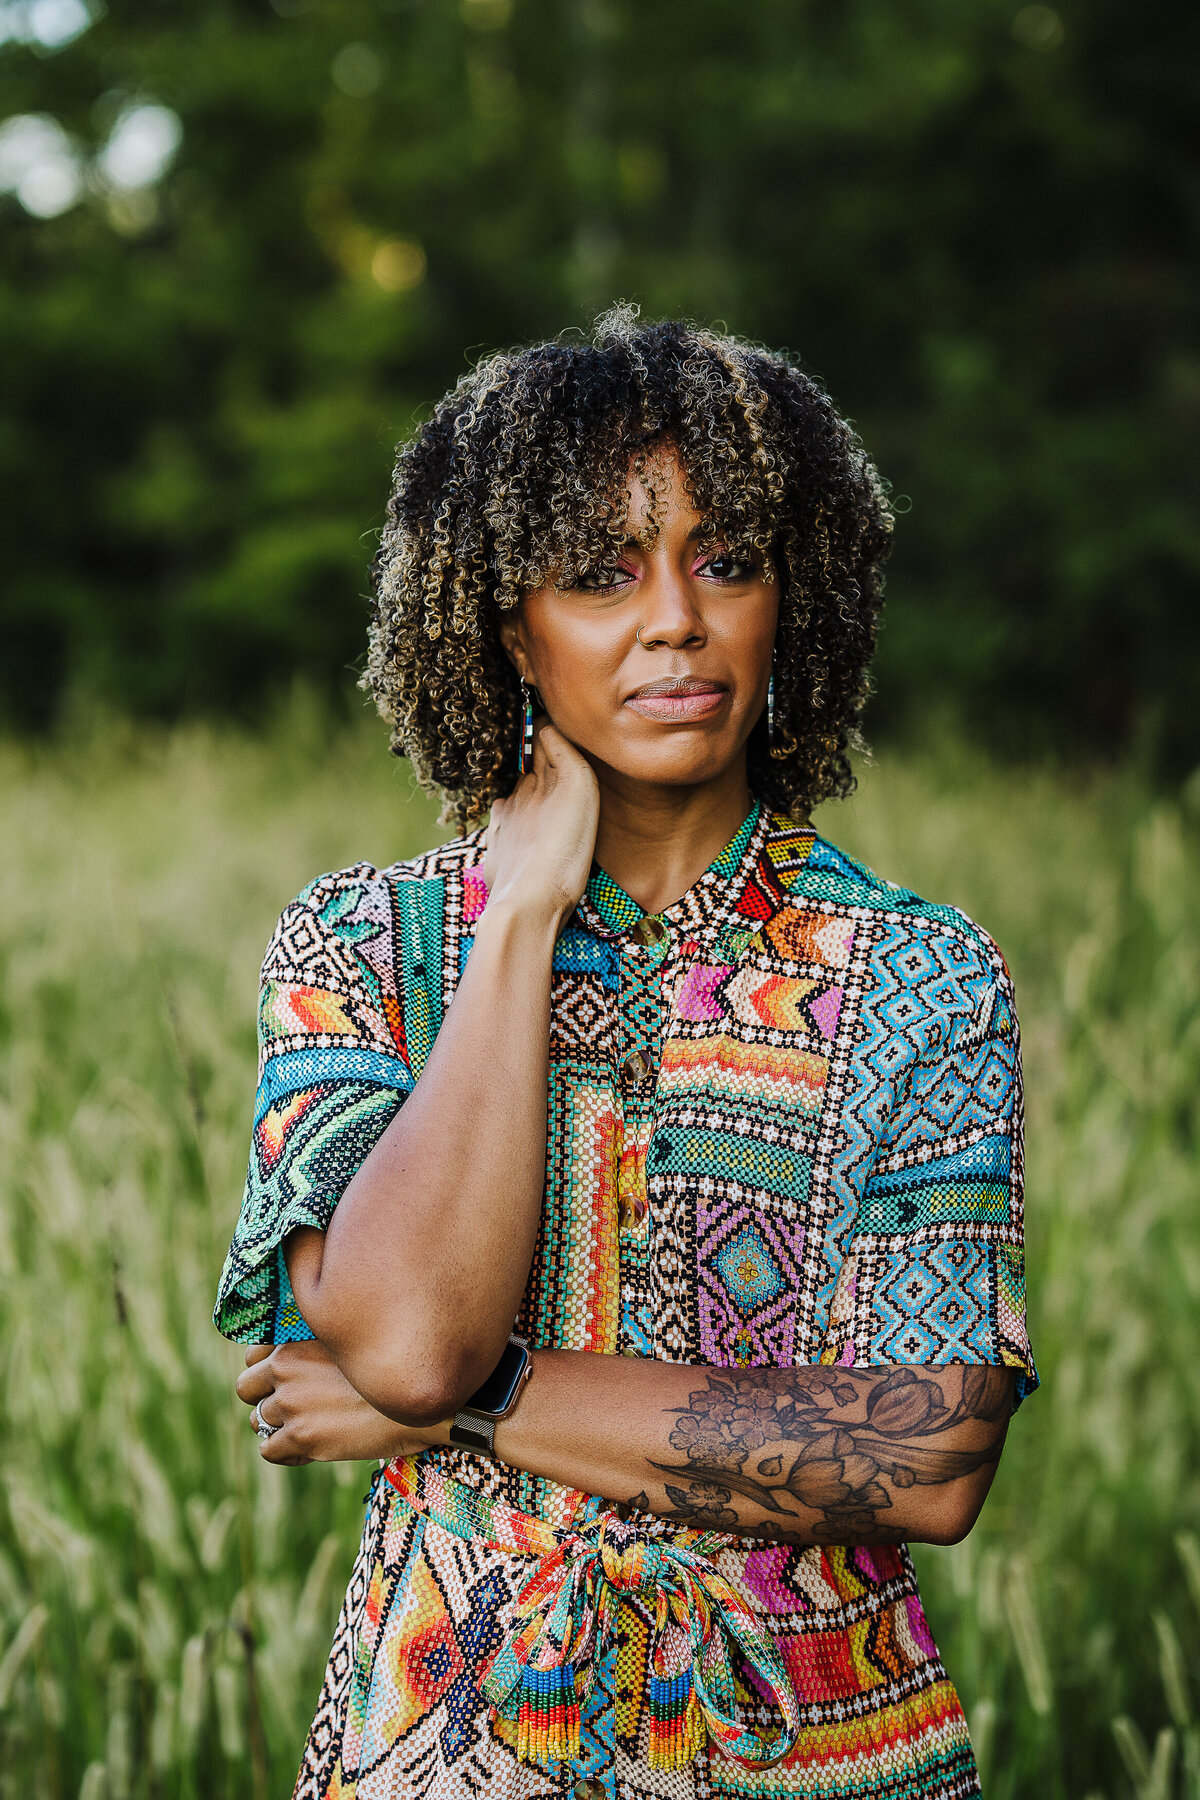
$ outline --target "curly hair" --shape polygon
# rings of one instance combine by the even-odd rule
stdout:
[[[463,828],[514,785],[523,704],[518,678],[499,640],[500,613],[551,579],[566,583],[607,560],[625,533],[632,474],[647,483],[651,542],[655,529],[654,451],[668,445],[675,451],[706,542],[722,542],[733,556],[764,555],[782,580],[775,655],[775,742],[759,721],[748,744],[748,780],[758,797],[784,811],[801,812],[854,786],[848,758],[866,693],[893,519],[881,481],[857,438],[820,385],[784,357],[728,336],[677,322],[645,324],[625,305],[599,318],[588,341],[563,339],[490,356],[465,375],[399,452],[385,526],[372,567],[373,616],[363,685],[391,727],[391,750],[411,759],[422,786],[443,792],[443,819]]]

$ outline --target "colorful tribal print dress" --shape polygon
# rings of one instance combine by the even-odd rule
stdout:
[[[653,917],[598,871],[557,945],[553,969],[549,1124],[542,1228],[518,1327],[536,1345],[712,1365],[1007,1364],[1021,1399],[1036,1383],[1024,1320],[1020,1057],[1010,978],[992,941],[963,915],[882,881],[806,828],[756,806],[731,844],[681,900]],[[906,1549],[797,1547],[732,1535],[727,1493],[714,1489],[710,1530],[684,1529],[457,1450],[391,1463],[377,1480],[296,1789],[299,1800],[460,1800],[485,1794],[495,1800],[727,1800],[754,1795],[836,1800],[953,1800],[980,1791],[963,1712],[936,1653]],[[343,1190],[410,1092],[464,966],[485,898],[478,833],[381,872],[366,864],[319,878],[285,910],[265,957],[259,1017],[261,1069],[247,1191],[216,1307],[219,1329],[241,1342],[308,1337],[290,1289],[280,1243],[296,1225],[326,1226]]]

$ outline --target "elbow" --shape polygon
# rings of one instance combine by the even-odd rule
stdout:
[[[980,1514],[986,1490],[979,1491],[951,1492],[941,1496],[937,1505],[921,1523],[921,1529],[911,1534],[915,1539],[939,1546],[949,1547],[964,1541],[973,1528]],[[959,1484],[966,1489],[968,1484]]]
[[[482,1378],[459,1351],[438,1354],[426,1348],[419,1352],[372,1350],[342,1362],[343,1371],[362,1397],[380,1412],[397,1423],[414,1428],[432,1427],[452,1417],[479,1385]]]
[[[449,1384],[435,1382],[420,1383],[397,1375],[383,1380],[376,1395],[364,1395],[383,1414],[397,1423],[415,1429],[433,1427],[453,1417],[463,1400]]]
[[[334,1284],[322,1283],[309,1286],[300,1309],[313,1332],[328,1347],[348,1381],[372,1407],[397,1423],[414,1428],[434,1426],[451,1417],[478,1388],[499,1359],[504,1344],[480,1343],[447,1335],[443,1309],[424,1306],[409,1297],[390,1309],[363,1303],[356,1293],[338,1292]]]

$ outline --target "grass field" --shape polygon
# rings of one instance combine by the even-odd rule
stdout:
[[[0,1800],[268,1800],[288,1794],[359,1524],[365,1469],[265,1469],[230,1385],[241,1359],[209,1325],[213,1287],[235,1214],[247,1153],[257,964],[279,906],[315,872],[364,857],[383,863],[434,841],[434,808],[413,793],[373,726],[330,734],[319,714],[298,705],[261,739],[197,729],[160,735],[91,728],[46,750],[0,749],[0,1237],[4,1416],[0,1518]],[[1200,1799],[1200,1310],[1196,1106],[1200,1059],[1200,848],[1196,817],[1116,774],[1069,786],[1037,773],[998,772],[949,748],[868,766],[857,799],[818,818],[825,833],[890,876],[965,907],[999,938],[1014,969],[1025,1029],[1029,1132],[1028,1235],[1034,1342],[1045,1386],[1020,1413],[982,1523],[962,1547],[920,1553],[928,1611],[970,1714],[990,1800]]]

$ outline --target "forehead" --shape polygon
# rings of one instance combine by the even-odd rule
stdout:
[[[619,522],[627,539],[642,544],[661,533],[697,535],[703,521],[688,490],[686,475],[675,447],[669,443],[655,445],[640,458],[631,459],[627,475],[627,505],[615,523]]]

